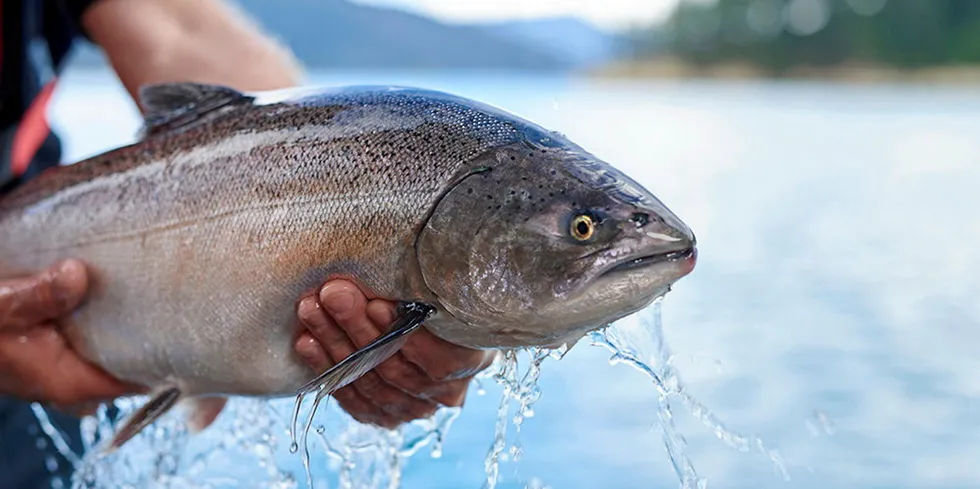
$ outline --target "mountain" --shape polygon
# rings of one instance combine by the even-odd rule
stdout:
[[[237,4],[271,34],[290,47],[301,61],[310,68],[355,69],[431,69],[454,70],[460,69],[565,72],[606,60],[617,53],[618,39],[576,19],[566,18],[470,25],[443,23],[431,18],[396,9],[350,3],[344,0],[236,0]],[[77,51],[73,64],[78,65],[105,65],[99,52],[87,46]]]
[[[311,66],[327,66],[339,68],[423,69],[430,68],[450,69],[487,68],[522,70],[563,70],[571,67],[559,59],[543,51],[516,44],[481,31],[463,26],[444,24],[430,18],[395,9],[355,4],[340,0],[238,0],[242,7],[291,47],[300,59]]]
[[[626,55],[629,51],[631,44],[625,35],[605,31],[577,17],[555,17],[549,18],[499,22],[472,25],[472,27],[490,32],[500,38],[537,48],[556,56],[577,68],[588,68],[603,64]]]

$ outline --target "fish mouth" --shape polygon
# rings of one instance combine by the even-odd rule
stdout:
[[[664,253],[645,255],[630,259],[614,266],[606,271],[603,275],[626,272],[649,267],[659,264],[670,262],[675,262],[685,260],[695,260],[697,256],[697,250],[694,246],[680,250],[677,250]]]

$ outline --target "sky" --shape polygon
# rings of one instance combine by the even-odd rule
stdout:
[[[609,29],[618,29],[641,23],[647,24],[663,20],[670,12],[678,0],[355,0],[359,3],[397,7],[429,15],[447,21],[480,21],[510,19],[521,19],[561,15],[574,15],[590,21],[599,27]]]

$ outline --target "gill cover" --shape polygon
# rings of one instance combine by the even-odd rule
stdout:
[[[468,324],[478,319],[475,315],[467,312],[466,304],[482,304],[487,312],[499,311],[506,308],[506,304],[494,304],[494,300],[487,300],[477,286],[470,285],[472,277],[476,277],[478,283],[485,283],[499,279],[493,271],[493,265],[482,259],[472,268],[469,261],[478,256],[486,256],[490,244],[480,238],[487,227],[482,222],[493,217],[490,208],[499,204],[493,202],[495,190],[490,182],[491,168],[483,168],[470,173],[454,185],[439,201],[419,235],[416,245],[421,274],[426,285],[439,299],[439,303],[455,318]]]
[[[547,302],[552,302],[563,292],[556,290],[556,284],[571,274],[578,274],[572,258],[586,250],[567,236],[567,228],[572,218],[573,204],[586,204],[587,196],[582,195],[584,187],[559,169],[567,153],[562,149],[534,147],[527,144],[514,144],[490,152],[474,162],[474,168],[486,168],[490,170],[469,174],[449,190],[438,203],[420,234],[416,247],[422,275],[429,290],[439,297],[440,304],[457,319],[471,325],[492,324],[506,328],[505,322],[523,320],[520,316]]]

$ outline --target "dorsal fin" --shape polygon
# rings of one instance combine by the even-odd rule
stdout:
[[[143,85],[139,90],[140,102],[144,110],[144,125],[141,136],[144,137],[187,126],[202,120],[208,115],[223,109],[251,103],[255,98],[226,86],[198,83],[180,82]]]

